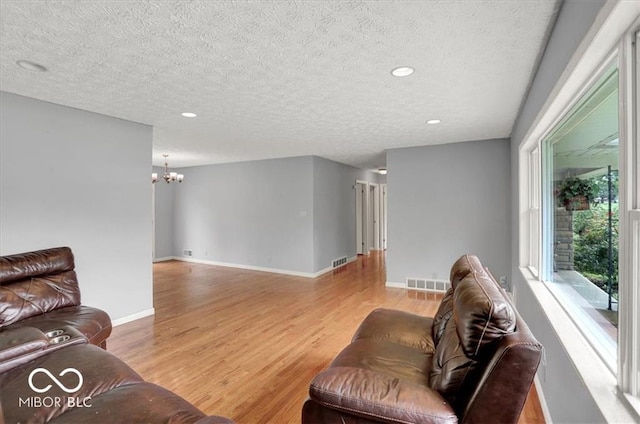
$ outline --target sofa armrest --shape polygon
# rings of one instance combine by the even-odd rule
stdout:
[[[392,422],[437,423],[457,423],[458,419],[451,405],[436,391],[426,386],[400,380],[385,374],[353,367],[332,367],[318,374],[311,382],[309,393],[311,399],[323,406],[359,416]]]
[[[53,330],[46,333],[34,327],[22,327],[7,329],[0,331],[0,373],[4,372],[19,365],[23,364],[55,350],[71,345],[81,343],[87,343],[87,339],[77,330],[68,326],[61,326],[60,329]]]
[[[43,332],[35,328],[29,327],[3,330],[0,334],[0,363],[6,362],[20,356],[27,355],[36,351],[42,350],[49,345],[49,340]]]

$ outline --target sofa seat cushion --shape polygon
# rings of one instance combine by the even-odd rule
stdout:
[[[410,382],[382,373],[360,368],[348,367],[332,367],[317,375],[312,381],[309,392],[310,398],[321,405],[335,410],[386,422],[411,423],[457,423],[457,416],[446,400],[436,391],[427,386]]]
[[[384,309],[376,309],[369,314],[361,324],[354,335],[352,341],[363,339],[373,339],[391,342],[417,349],[427,353],[433,353],[435,348],[432,336],[433,318],[422,316],[398,310]]]
[[[27,327],[34,327],[46,332],[65,326],[70,326],[75,328],[83,334],[88,339],[91,344],[99,345],[108,338],[112,330],[111,321],[107,313],[98,309],[86,306],[72,306],[54,310],[43,314],[24,319],[11,325],[10,328]]]
[[[376,372],[416,384],[427,385],[432,362],[432,354],[428,353],[399,344],[372,339],[361,339],[353,342],[343,349],[333,361],[330,367],[347,367],[358,368]]]
[[[80,399],[93,398],[120,386],[141,382],[142,378],[127,365],[99,347],[88,344],[79,344],[66,347],[55,351],[0,374],[0,398],[6,422],[47,422],[74,407],[68,403],[69,398]],[[43,405],[28,404],[28,400],[35,397],[53,400]],[[60,387],[45,371],[33,372],[39,368],[45,369],[65,387]],[[33,387],[44,390],[41,394],[34,391]],[[67,368],[72,368],[77,371],[63,373]],[[72,393],[67,392],[64,388],[71,390]],[[31,384],[29,384],[32,372]],[[54,401],[60,399],[59,403]]]
[[[182,398],[163,388],[154,384],[146,382],[140,382],[120,386],[92,398],[90,402],[91,408],[75,408],[49,422],[62,424],[109,423],[164,423],[179,424],[196,423],[200,424],[233,423],[228,419],[220,417],[207,417],[202,412]]]
[[[380,421],[372,417],[366,417],[354,415],[349,411],[342,411],[324,406],[309,397],[303,405],[302,412],[302,423],[307,424],[333,423],[350,424],[380,424]]]

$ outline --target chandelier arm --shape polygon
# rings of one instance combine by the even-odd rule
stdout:
[[[169,172],[168,167],[168,154],[164,154],[163,157],[165,158],[164,169],[164,173],[162,177],[167,183],[171,183],[169,182],[174,181],[182,182],[184,178],[184,174],[179,174],[176,172]],[[157,176],[155,179],[154,184],[157,180]],[[153,181],[153,177],[152,175],[152,179]]]

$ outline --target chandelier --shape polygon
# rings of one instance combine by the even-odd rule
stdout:
[[[172,181],[178,181],[180,184],[184,178],[184,174],[179,174],[176,172],[168,172],[168,166],[167,159],[169,155],[165,154],[162,156],[165,158],[164,171],[162,178],[168,183]],[[158,173],[152,173],[152,183],[156,183],[158,180]]]

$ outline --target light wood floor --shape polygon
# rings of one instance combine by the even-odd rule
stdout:
[[[154,299],[155,315],[116,327],[108,342],[108,350],[123,360],[146,379],[177,393],[208,414],[227,416],[242,424],[263,423],[299,423],[301,407],[307,396],[308,383],[347,344],[362,319],[375,307],[395,308],[426,315],[434,315],[441,296],[431,293],[386,288],[384,284],[384,257],[382,253],[374,253],[335,271],[313,279],[174,261],[154,264]],[[544,422],[537,398],[530,397],[520,421],[535,424]]]

